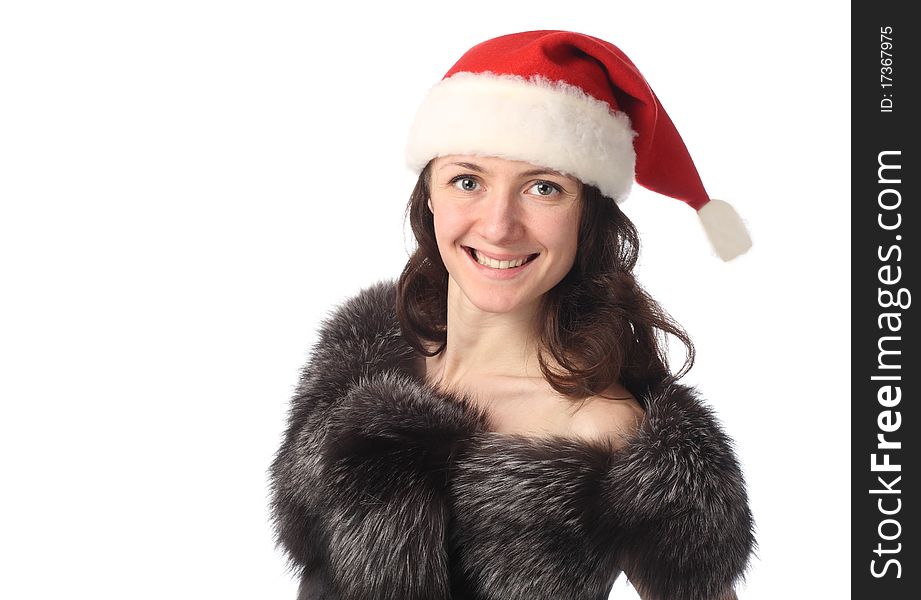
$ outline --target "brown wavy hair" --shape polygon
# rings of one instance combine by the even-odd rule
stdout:
[[[577,254],[572,268],[558,284],[544,295],[540,307],[539,360],[543,376],[556,391],[574,400],[601,395],[618,380],[642,403],[645,397],[687,373],[694,361],[695,351],[689,336],[639,284],[633,274],[639,251],[639,235],[633,224],[612,199],[603,196],[596,186],[583,185],[581,195],[582,209]],[[430,162],[420,174],[409,200],[406,211],[417,245],[398,280],[396,306],[404,337],[411,346],[425,356],[434,356],[443,351],[446,344],[448,274],[438,250],[432,214],[427,205],[430,189]],[[686,347],[687,356],[683,367],[671,376],[666,353],[667,333],[675,337]],[[434,351],[427,350],[426,343],[437,346]]]

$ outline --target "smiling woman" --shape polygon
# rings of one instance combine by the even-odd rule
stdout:
[[[300,599],[450,600],[603,599],[623,571],[645,599],[727,600],[745,570],[754,542],[744,480],[727,435],[694,390],[676,382],[693,364],[694,348],[686,333],[639,285],[633,275],[639,248],[638,232],[619,207],[633,180],[696,208],[722,256],[727,258],[748,248],[744,228],[730,207],[708,198],[681,138],[644,79],[618,48],[597,38],[565,31],[535,31],[499,37],[473,47],[430,92],[417,113],[406,156],[419,177],[406,207],[417,245],[398,281],[372,285],[347,302],[325,323],[291,407],[289,430],[272,466],[277,537],[300,573]],[[688,348],[688,361],[672,374],[661,341],[673,335]]]
[[[433,214],[435,234],[441,258],[450,274],[449,295],[470,303],[484,313],[503,313],[522,309],[534,312],[541,297],[559,282],[571,268],[576,254],[580,217],[580,182],[576,179],[538,169],[527,163],[494,158],[447,156],[433,161],[431,191],[427,206]],[[534,179],[540,173],[546,179]]]

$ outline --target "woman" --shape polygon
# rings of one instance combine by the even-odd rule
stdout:
[[[278,538],[301,576],[300,599],[603,599],[623,571],[645,600],[734,598],[733,585],[744,573],[754,541],[743,478],[727,437],[693,390],[675,383],[694,361],[691,342],[632,278],[638,243],[636,229],[618,208],[633,180],[696,207],[721,256],[729,257],[747,249],[747,237],[730,207],[708,199],[680,137],[644,79],[619,49],[602,40],[571,32],[539,31],[502,36],[475,46],[432,88],[415,118],[407,158],[420,175],[408,208],[418,246],[397,283],[378,283],[347,302],[324,325],[293,402],[287,435],[271,468]],[[658,335],[674,334],[689,348],[688,361],[676,375],[670,376]]]

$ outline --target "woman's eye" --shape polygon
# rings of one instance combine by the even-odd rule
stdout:
[[[460,176],[453,179],[452,182],[454,186],[464,191],[474,191],[478,184],[473,178],[465,176]]]
[[[536,191],[537,195],[542,196],[549,197],[561,191],[556,185],[546,181],[541,181],[534,184],[531,189]]]
[[[535,194],[542,197],[551,197],[562,192],[559,186],[547,181],[538,181],[529,189]],[[449,182],[455,187],[463,191],[470,192],[475,191],[479,188],[480,184],[474,177],[461,175],[454,178]]]

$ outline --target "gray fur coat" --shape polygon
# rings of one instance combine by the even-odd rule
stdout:
[[[387,281],[366,289],[339,308],[323,325],[291,406],[288,431],[270,469],[277,536],[301,579],[300,600],[603,600],[622,570],[649,600],[719,600],[744,573],[754,543],[744,481],[728,438],[692,389],[677,385],[647,400],[646,419],[628,445],[617,451],[604,444],[565,438],[540,439],[490,432],[485,417],[462,399],[436,392],[424,382],[414,350],[402,339],[395,311],[395,284]]]

